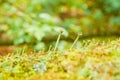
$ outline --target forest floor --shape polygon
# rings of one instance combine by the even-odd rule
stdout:
[[[0,80],[120,80],[120,39],[116,39],[114,40],[110,40],[105,42],[101,42],[98,40],[87,40],[76,48],[71,50],[67,49],[62,51],[51,51],[43,52],[45,51],[40,51],[36,53],[31,53],[27,54],[27,52],[23,50],[16,52],[12,52],[15,48],[14,46],[8,46],[10,47],[5,46],[0,49],[1,53],[2,51],[6,53],[10,51],[11,53],[10,54],[2,55],[0,57]]]

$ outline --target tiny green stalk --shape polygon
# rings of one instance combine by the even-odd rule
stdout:
[[[51,51],[52,45],[50,45],[48,51],[49,53]]]
[[[79,33],[76,38],[71,47],[70,48],[71,51],[72,49],[77,42],[79,38],[82,34],[83,33]]]
[[[54,50],[53,49],[54,53],[56,51],[60,41],[61,36],[63,32],[64,31],[60,31],[60,32],[57,39]]]

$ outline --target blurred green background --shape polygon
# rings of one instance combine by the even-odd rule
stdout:
[[[96,36],[115,36],[119,36],[120,34],[120,0],[0,0],[0,44],[2,45],[6,45],[10,44],[15,45],[19,45],[24,44],[31,45],[35,46],[35,49],[39,49],[49,45],[50,41],[51,42],[55,43],[56,40],[60,30],[64,30],[63,34],[61,39],[62,39],[61,45],[65,45],[65,43],[69,41],[73,42],[73,41],[77,35],[77,33],[81,33],[84,34],[80,37],[82,38]]]

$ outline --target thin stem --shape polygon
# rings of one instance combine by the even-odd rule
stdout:
[[[70,46],[70,51],[72,49],[77,42],[79,38],[82,34],[78,34],[76,39],[74,41],[71,47]]]
[[[60,39],[60,38],[62,34],[62,33],[61,31],[57,39],[57,41],[55,47],[53,51],[55,52],[57,49]]]
[[[48,51],[49,53],[52,47],[52,45],[50,45]]]

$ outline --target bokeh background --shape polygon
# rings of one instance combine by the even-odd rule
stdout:
[[[78,33],[82,33],[81,39],[82,37],[82,39],[90,37],[97,37],[104,36],[104,38],[107,36],[119,36],[120,34],[120,0],[0,0],[0,45],[21,45],[25,44],[34,46],[34,48],[39,50],[40,49],[45,47],[49,47],[50,44],[55,43],[60,30],[64,30],[64,32],[62,36],[60,45],[64,46],[67,42],[73,42]]]

